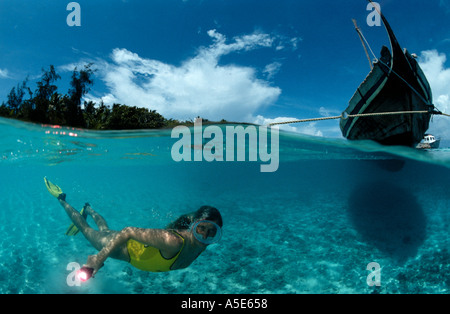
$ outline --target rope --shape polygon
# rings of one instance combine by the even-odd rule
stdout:
[[[342,117],[340,116],[335,116],[333,117],[327,117],[308,119],[298,120],[283,122],[270,123],[269,126],[281,125],[285,124],[298,123],[309,122],[326,120],[339,119]]]
[[[340,119],[356,118],[360,117],[381,116],[389,115],[412,114],[426,114],[431,112],[427,110],[423,110],[425,111],[404,111],[392,112],[372,113],[358,114],[350,115],[345,112],[344,112],[339,116],[326,117],[307,119],[297,120],[284,122],[280,122],[270,123],[269,126],[282,125],[287,124],[298,123],[311,122],[327,120]],[[442,113],[438,113],[434,112],[433,114],[441,114],[450,117],[450,115]]]

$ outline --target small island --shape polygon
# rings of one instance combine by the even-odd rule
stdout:
[[[180,125],[192,126],[194,121],[181,121],[165,118],[154,110],[121,104],[106,105],[102,102],[98,104],[92,101],[83,101],[83,97],[89,92],[94,82],[93,78],[94,72],[91,62],[79,70],[75,67],[72,73],[70,84],[70,88],[66,94],[59,93],[56,83],[62,77],[56,73],[54,65],[50,65],[48,70],[43,69],[41,77],[34,91],[28,85],[28,78],[13,88],[7,96],[7,101],[0,106],[0,116],[29,122],[73,127],[96,130],[122,130],[145,129],[159,129],[170,128]],[[228,123],[223,120],[215,123]],[[210,122],[203,118],[204,123]]]

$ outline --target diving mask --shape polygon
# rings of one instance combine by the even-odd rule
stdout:
[[[222,231],[220,227],[215,223],[211,221],[207,220],[201,220],[194,223],[191,229],[195,238],[200,242],[207,245],[212,244],[219,242],[222,236]]]

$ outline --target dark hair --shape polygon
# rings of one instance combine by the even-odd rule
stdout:
[[[189,229],[190,225],[194,222],[200,220],[208,220],[216,222],[221,228],[223,225],[222,217],[219,211],[215,208],[211,206],[206,205],[200,207],[197,211],[187,214],[181,216],[177,219],[169,224],[165,229],[176,229],[180,230],[185,229]]]

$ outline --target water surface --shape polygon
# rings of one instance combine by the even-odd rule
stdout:
[[[448,293],[450,284],[450,259],[448,235],[450,220],[450,150],[421,151],[398,147],[384,147],[372,142],[351,142],[341,139],[319,138],[283,132],[279,135],[280,159],[278,170],[272,173],[260,173],[260,162],[173,162],[171,148],[177,140],[170,137],[171,130],[155,131],[123,131],[99,132],[30,124],[0,118],[0,264],[0,293]],[[70,222],[60,204],[48,193],[43,183],[44,175],[60,186],[67,195],[67,201],[79,210],[87,202],[106,218],[111,228],[118,230],[127,226],[162,228],[180,215],[206,204],[216,207],[221,211],[224,221],[222,242],[209,247],[189,268],[167,273],[150,273],[139,271],[123,261],[108,260],[95,278],[80,286],[69,286],[67,265],[72,262],[83,264],[89,255],[97,253],[82,236],[68,237],[63,235]],[[381,267],[381,287],[368,287],[366,265],[376,261]]]

